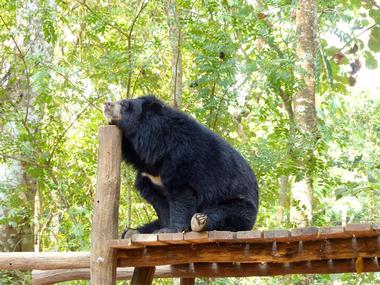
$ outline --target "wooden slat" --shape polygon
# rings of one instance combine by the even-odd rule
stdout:
[[[217,242],[235,242],[235,237],[236,233],[228,231],[211,231],[208,233],[208,237],[210,241]]]
[[[271,242],[269,241],[287,242],[291,241],[290,232],[287,230],[267,230],[263,232],[263,236],[266,241]]]
[[[236,238],[234,239],[238,242],[245,242],[249,243],[254,242],[258,242],[263,241],[262,231],[255,230],[253,231],[240,231],[236,233]]]
[[[316,227],[308,227],[304,228],[300,228],[292,229],[291,232],[291,237],[295,240],[304,241],[313,240],[317,238],[318,236],[318,228]]]
[[[356,238],[355,244],[352,243],[352,239],[333,239],[328,241],[322,240],[304,242],[301,250],[298,242],[284,243],[277,243],[274,251],[273,243],[263,243],[249,244],[249,248],[235,243],[226,243],[221,246],[215,243],[188,245],[167,245],[164,249],[161,247],[150,247],[144,252],[140,249],[122,250],[118,251],[119,262],[119,266],[155,266],[169,264],[176,264],[202,262],[238,262],[242,263],[269,262],[295,262],[311,260],[356,258],[357,256],[366,257],[371,257],[380,256],[380,245],[377,237]]]
[[[184,240],[184,234],[182,233],[159,233],[158,236],[159,241],[161,241],[170,244],[188,244],[189,242]]]
[[[335,226],[331,227],[323,227],[319,228],[319,232],[318,236],[321,238],[329,239],[330,238],[345,238],[349,236],[349,234],[345,232],[343,227],[339,226]]]
[[[184,240],[193,243],[209,243],[210,241],[208,236],[208,232],[186,232],[184,235]]]
[[[372,230],[372,225],[370,224],[347,224],[345,228],[345,232],[353,236],[357,237],[372,236],[377,233],[376,232]]]
[[[126,249],[140,248],[144,246],[145,245],[134,243],[131,242],[133,241],[129,238],[127,239],[114,239],[109,241],[109,247],[113,248]]]
[[[158,238],[158,234],[133,234],[131,239],[133,244],[135,243],[138,244],[153,246],[165,245],[168,244],[164,242],[159,240]]]

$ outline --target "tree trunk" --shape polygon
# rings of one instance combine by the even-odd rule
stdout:
[[[41,112],[35,105],[35,101],[38,94],[33,90],[30,79],[31,75],[31,70],[28,59],[37,55],[44,55],[44,60],[49,60],[51,48],[46,42],[42,28],[41,11],[43,8],[38,0],[16,2],[17,4],[14,27],[6,22],[2,18],[2,23],[11,35],[15,57],[13,58],[8,58],[10,65],[19,65],[11,70],[21,70],[19,73],[10,75],[16,79],[11,80],[7,89],[11,95],[20,99],[15,107],[20,115],[19,121],[22,122],[19,127],[10,124],[3,127],[13,134],[15,140],[19,139],[19,133],[28,133],[22,141],[34,148],[21,155],[26,159],[23,161],[17,161],[10,166],[3,165],[11,173],[14,183],[11,187],[23,188],[23,190],[20,196],[28,213],[22,221],[16,225],[17,232],[12,228],[6,226],[5,231],[7,235],[0,235],[1,250],[8,251],[32,251],[39,248],[39,203],[34,203],[39,201],[38,192],[38,182],[35,178],[28,174],[29,161],[37,161],[41,152],[34,143],[36,134],[38,136],[39,131],[36,126],[36,123],[40,123],[42,116]],[[6,239],[10,235],[15,241],[15,245],[8,245],[10,240]],[[5,216],[9,209],[2,209]],[[51,0],[50,5],[55,4]],[[0,198],[7,199],[7,197],[0,197]],[[37,205],[37,212],[34,210]]]
[[[297,40],[296,59],[296,75],[301,87],[293,99],[293,104],[294,120],[296,128],[296,147],[302,151],[302,160],[299,158],[300,168],[304,170],[304,174],[302,179],[294,183],[292,190],[292,196],[291,221],[301,226],[309,224],[312,218],[312,198],[313,194],[312,173],[310,166],[313,156],[313,149],[315,141],[315,135],[317,128],[317,123],[315,103],[315,72],[317,33],[317,6],[315,0],[299,0],[297,3],[296,24],[297,28],[296,35]]]
[[[172,57],[171,64],[172,68],[171,91],[171,95],[173,102],[173,106],[178,109],[182,108],[181,107],[182,97],[182,86],[183,88],[182,79],[182,52],[181,54],[182,37],[179,16],[177,9],[176,0],[165,0],[166,11],[168,20],[169,30],[169,36],[172,48]]]
[[[281,223],[281,222],[285,222],[286,218],[286,209],[289,209],[290,204],[289,201],[289,176],[283,175],[280,177],[280,181],[279,200],[279,207],[277,213],[277,221]]]

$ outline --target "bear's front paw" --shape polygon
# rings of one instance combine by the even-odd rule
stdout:
[[[206,214],[200,213],[195,213],[192,218],[191,221],[191,227],[192,231],[196,231],[197,232],[205,230],[205,226],[207,225],[208,218]]]
[[[122,240],[123,239],[131,238],[133,234],[138,234],[139,232],[138,230],[134,229],[127,229],[125,230],[124,230],[121,236]]]

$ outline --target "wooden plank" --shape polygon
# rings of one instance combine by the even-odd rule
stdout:
[[[353,236],[357,237],[372,236],[373,236],[377,233],[372,229],[372,225],[370,224],[347,224],[345,228],[345,232]]]
[[[304,242],[301,251],[298,242],[284,243],[276,243],[276,253],[273,255],[273,247],[272,243],[265,243],[247,244],[249,248],[236,243],[226,243],[221,246],[217,243],[181,245],[168,245],[164,247],[150,247],[144,251],[140,249],[122,250],[118,251],[118,262],[119,266],[155,266],[171,264],[193,263],[200,262],[237,262],[244,263],[267,262],[295,262],[311,260],[330,259],[343,259],[360,257],[371,257],[380,256],[380,244],[377,237],[366,237],[362,238],[357,238],[353,248],[352,239],[333,239],[328,241],[320,240]]]
[[[208,263],[197,263],[191,268],[186,264],[167,266],[161,266],[157,267],[155,272],[154,277],[159,278],[168,278],[183,277],[187,278],[200,277],[209,278],[226,277],[270,276],[276,275],[297,274],[327,274],[349,272],[356,272],[355,263],[350,259],[348,259],[330,261],[326,260],[306,262],[301,262],[291,263],[287,266],[281,263],[269,263],[263,264],[259,263],[243,263],[239,264],[229,263],[223,263],[217,264],[217,270],[212,270],[212,265]],[[88,269],[58,270],[43,270],[45,271],[35,270],[32,271],[32,281],[34,285],[43,285],[54,284],[60,282],[76,280],[90,280],[90,270]],[[380,271],[380,266],[373,259],[363,258],[363,272],[373,272]],[[126,280],[131,278],[134,268],[128,267],[126,268],[117,268],[117,280]]]
[[[135,234],[133,235],[132,236],[132,243],[133,243],[152,246],[166,245],[167,243],[158,240],[158,234]]]
[[[0,252],[0,270],[26,270],[39,269],[43,270],[54,269],[64,269],[85,268],[89,268],[90,264],[90,252],[43,252],[39,253],[31,252]]]
[[[318,236],[318,228],[316,227],[308,227],[304,228],[299,228],[293,229],[290,231],[291,237],[295,240],[303,241],[312,240],[316,239]]]
[[[155,267],[138,267],[134,269],[130,285],[148,285],[152,284],[153,279],[155,271]]]
[[[142,248],[143,246],[142,244],[132,243],[132,240],[129,238],[125,239],[114,239],[109,241],[108,243],[109,247],[114,248],[125,249]]]
[[[236,233],[236,238],[234,239],[238,242],[245,242],[249,243],[254,242],[258,242],[263,241],[263,239],[262,232],[258,230],[253,230],[255,231],[240,231]]]
[[[170,244],[188,244],[189,242],[184,240],[184,234],[182,233],[159,233],[158,236],[159,241],[161,241]]]
[[[349,234],[345,232],[343,227],[341,226],[335,226],[331,227],[321,227],[319,228],[319,232],[318,234],[319,238],[327,239],[332,238],[345,238],[349,236]]]
[[[235,242],[235,239],[236,233],[228,231],[211,231],[209,232],[208,233],[208,237],[210,241],[217,242]]]
[[[263,231],[263,236],[266,242],[274,241],[283,242],[287,242],[291,241],[290,233],[288,230],[284,230],[280,229],[281,230],[267,230]]]
[[[192,243],[209,243],[210,241],[208,236],[208,232],[195,232],[191,231],[193,232],[186,232],[184,235],[184,240],[189,242]]]
[[[95,285],[104,284],[111,285],[116,283],[116,267],[115,252],[108,245],[109,240],[114,239],[118,237],[118,217],[120,186],[120,166],[122,157],[121,150],[121,142],[122,138],[121,131],[115,126],[107,126],[99,128],[99,139],[98,162],[97,179],[92,222],[91,249],[91,284]]]

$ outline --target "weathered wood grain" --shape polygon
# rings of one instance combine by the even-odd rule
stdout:
[[[166,242],[164,243],[171,244],[187,244],[190,242],[184,240],[184,234],[182,233],[159,233],[158,236],[159,241]]]
[[[62,269],[85,268],[89,268],[90,264],[90,252],[43,252],[39,253],[31,252],[2,252],[0,255],[0,270],[23,270],[42,269],[40,270],[49,269]]]
[[[138,244],[154,246],[161,245],[166,245],[167,243],[158,240],[158,234],[135,234],[133,235],[132,236],[132,244]]]
[[[91,284],[96,285],[108,285],[115,284],[116,280],[116,264],[114,250],[108,246],[109,240],[114,239],[118,237],[118,216],[119,204],[120,182],[120,166],[122,157],[121,150],[121,131],[115,126],[106,126],[99,129],[99,139],[98,162],[97,179],[92,222],[91,249]]]
[[[293,229],[290,231],[292,239],[295,240],[303,241],[312,240],[316,239],[318,236],[318,228],[316,227],[308,227],[304,228],[299,228]]]
[[[353,236],[358,237],[373,236],[373,235],[375,231],[372,229],[372,225],[370,224],[347,224],[345,228],[345,232]]]
[[[194,244],[201,243],[209,243],[210,241],[208,236],[208,232],[186,232],[184,235],[184,240],[189,242],[192,243],[196,243]]]
[[[355,262],[351,259],[344,259],[331,261],[326,260],[306,262],[298,262],[285,265],[280,263],[269,263],[265,264],[249,263],[221,263],[216,266],[208,263],[197,263],[191,267],[187,264],[168,266],[161,266],[157,267],[155,272],[154,277],[159,278],[182,277],[186,278],[201,277],[236,277],[259,276],[267,276],[293,274],[327,274],[349,272],[356,272]],[[34,270],[32,273],[33,285],[43,285],[54,284],[58,282],[77,280],[89,280],[90,276],[90,269],[74,269],[72,270]],[[380,271],[380,265],[373,259],[363,258],[363,268],[362,272],[373,272]],[[123,280],[130,279],[133,273],[134,268],[129,267],[127,268],[118,268],[117,273],[117,280]]]
[[[154,266],[170,264],[180,264],[192,262],[237,262],[244,263],[267,262],[291,262],[308,261],[324,259],[339,259],[356,258],[357,256],[368,257],[380,256],[380,244],[377,237],[369,237],[367,238],[357,238],[354,245],[351,238],[347,239],[335,239],[327,241],[323,240],[309,241],[304,241],[300,249],[299,242],[283,243],[277,243],[275,250],[272,243],[243,244],[229,243],[219,244],[219,243],[180,245],[168,245],[164,247],[148,247],[143,250],[139,249],[123,250],[118,251],[118,266]]]
[[[263,242],[264,240],[262,232],[258,230],[253,230],[255,231],[240,231],[236,233],[236,239],[235,237],[236,242],[248,242],[246,243],[255,242]]]

